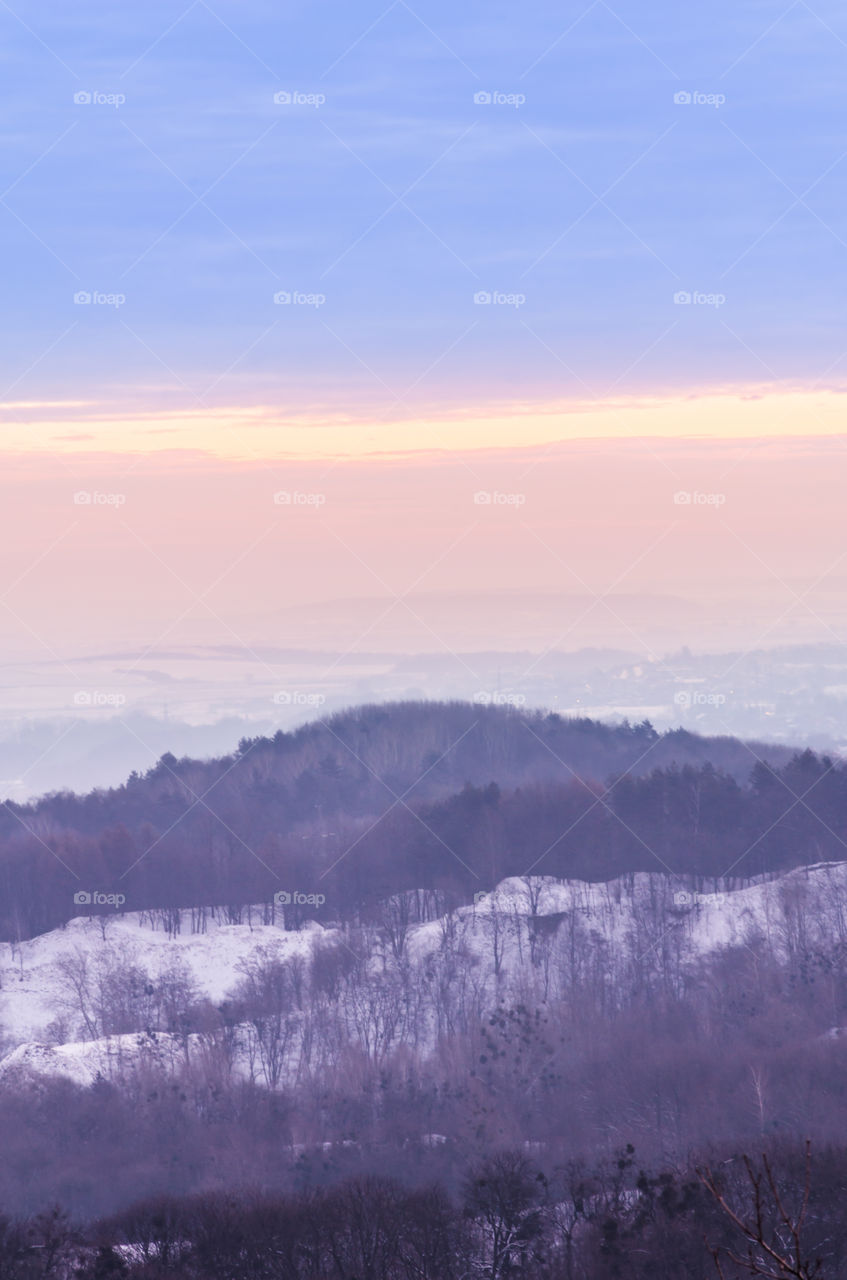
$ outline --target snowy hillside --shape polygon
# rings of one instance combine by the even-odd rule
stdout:
[[[839,937],[847,937],[847,862],[829,862],[801,868],[777,877],[757,880],[745,887],[718,891],[706,884],[697,891],[663,875],[637,873],[607,883],[563,882],[544,877],[504,880],[492,894],[479,897],[471,922],[473,935],[490,935],[492,915],[520,921],[530,928],[533,915],[549,918],[563,916],[559,926],[581,924],[584,934],[619,951],[645,928],[659,939],[672,935],[681,955],[692,959],[726,947],[743,945],[760,936],[783,956],[793,947],[801,913],[806,942],[826,945],[836,927]],[[432,945],[438,925],[423,926],[416,934],[416,945]]]
[[[265,908],[242,912],[242,923],[227,923],[224,911],[143,913],[73,920],[67,926],[21,944],[0,946],[0,1019],[6,1056],[0,1062],[0,1082],[57,1074],[81,1083],[126,1075],[144,1066],[173,1070],[207,1049],[195,1015],[180,1028],[181,1015],[205,1006],[219,1011],[249,975],[264,982],[260,1016],[240,1027],[228,1069],[279,1085],[302,1059],[304,1041],[304,999],[311,963],[323,948],[360,967],[356,985],[340,980],[329,1002],[344,1035],[372,1057],[409,1040],[426,1052],[444,1028],[435,1001],[455,957],[472,984],[479,1014],[502,998],[530,997],[541,1003],[594,971],[612,986],[625,980],[633,965],[650,964],[675,975],[721,949],[763,942],[775,956],[786,957],[802,948],[826,949],[847,937],[847,863],[826,863],[726,892],[697,892],[661,875],[637,874],[607,883],[563,882],[544,877],[511,878],[456,912],[415,924],[396,899],[387,904],[383,926],[360,930],[325,929],[312,921],[296,932],[268,923]],[[273,1005],[277,1020],[271,1070],[268,1066],[268,975],[297,974],[284,1002]],[[121,1018],[134,1018],[133,1030],[104,1035],[103,1001]],[[169,1008],[167,1027],[160,1022],[162,1007]]]
[[[40,1076],[60,1076],[82,1086],[89,1085],[100,1079],[109,1079],[148,1069],[173,1071],[185,1057],[185,1049],[176,1037],[164,1034],[148,1035],[144,1033],[103,1038],[85,1042],[54,1046],[32,1043],[22,1044],[0,1061],[0,1083],[14,1086]]]
[[[328,932],[309,921],[300,932],[258,923],[264,912],[242,912],[248,923],[224,924],[225,913],[209,911],[198,922],[197,913],[179,912],[179,931],[167,927],[168,916],[150,912],[72,919],[67,926],[19,944],[0,944],[0,1029],[16,1044],[42,1037],[61,1012],[71,980],[67,975],[74,962],[86,971],[135,964],[155,981],[170,973],[181,972],[214,1004],[223,1000],[239,979],[238,966],[261,954],[269,952],[284,961],[296,956],[309,957],[316,938]]]

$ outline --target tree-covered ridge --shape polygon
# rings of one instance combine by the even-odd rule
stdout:
[[[359,708],[272,738],[242,739],[233,755],[209,762],[163,756],[145,775],[133,774],[123,786],[82,796],[59,792],[31,804],[0,806],[0,938],[15,939],[46,931],[81,912],[73,897],[78,890],[122,894],[127,909],[208,904],[231,905],[267,901],[280,889],[325,896],[324,918],[352,919],[392,893],[411,888],[438,889],[450,905],[509,876],[527,872],[602,881],[636,869],[738,879],[843,855],[847,845],[847,775],[844,765],[826,757],[676,731],[659,735],[648,722],[615,726],[508,707],[424,702]]]

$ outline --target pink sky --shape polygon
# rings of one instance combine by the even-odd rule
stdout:
[[[363,649],[480,645],[480,636],[461,607],[424,602],[442,594],[552,592],[574,597],[635,597],[644,608],[607,632],[609,642],[660,646],[662,631],[650,627],[654,596],[684,598],[692,647],[761,634],[764,644],[796,633],[831,641],[840,637],[847,561],[843,540],[843,480],[846,440],[839,436],[721,438],[728,425],[712,402],[713,439],[608,438],[519,445],[524,419],[511,418],[511,444],[497,449],[451,449],[359,458],[235,459],[221,449],[137,452],[137,436],[124,432],[122,450],[94,449],[83,439],[21,453],[7,447],[0,482],[3,515],[1,649],[5,656],[53,657],[130,645],[270,643]],[[554,610],[537,643],[569,649],[586,640],[584,629],[569,630],[565,614]],[[483,628],[493,648],[527,637],[504,602],[502,635]],[[316,616],[305,606],[340,599],[361,603]],[[594,610],[592,640],[604,638],[604,606]],[[643,421],[651,415],[632,407],[626,417]],[[415,616],[395,598],[408,592]],[[298,496],[283,505],[273,500],[280,492]],[[786,409],[772,399],[774,421]],[[73,501],[78,493],[92,495],[90,504]],[[764,402],[748,401],[753,414]]]

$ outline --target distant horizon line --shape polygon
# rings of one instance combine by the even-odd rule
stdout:
[[[532,402],[510,401],[467,407],[419,408],[412,416],[363,408],[281,411],[271,405],[143,408],[134,411],[95,401],[59,399],[0,403],[1,455],[9,457],[39,454],[149,456],[198,455],[240,463],[272,461],[357,463],[440,457],[554,447],[559,444],[594,446],[606,441],[659,442],[662,447],[712,443],[742,444],[746,441],[813,442],[847,436],[843,397],[847,389],[751,386],[598,398],[584,397]],[[70,408],[84,412],[64,416]]]

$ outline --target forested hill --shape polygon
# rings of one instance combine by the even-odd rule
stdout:
[[[314,804],[365,814],[379,812],[390,789],[430,801],[470,783],[479,786],[494,780],[506,788],[561,777],[570,770],[582,778],[601,781],[626,772],[642,775],[660,767],[708,764],[745,782],[758,758],[785,765],[794,753],[786,747],[743,742],[731,737],[705,738],[680,729],[658,734],[649,723],[614,725],[511,707],[426,701],[364,706],[313,721],[292,732],[241,740],[231,756],[203,761],[165,755],[143,775],[133,774],[124,786],[78,795],[60,792],[23,805],[7,804],[5,819],[0,813],[0,836],[15,829],[11,811],[23,816],[48,816],[79,831],[96,832],[107,822],[136,823],[154,818],[157,808],[188,786],[202,792],[229,776],[239,789],[266,786],[275,799],[284,797],[289,819],[311,819]]]
[[[80,796],[57,793],[25,806],[6,802],[0,809],[0,933],[6,938],[33,936],[81,913],[77,892],[121,893],[127,909],[271,901],[279,889],[324,895],[323,916],[336,919],[362,913],[384,896],[413,886],[439,889],[448,901],[462,901],[506,876],[525,873],[605,879],[636,869],[716,876],[730,870],[741,877],[845,854],[847,772],[830,760],[730,738],[699,738],[681,730],[658,735],[649,723],[617,726],[500,706],[422,702],[358,708],[274,737],[242,740],[232,756],[205,762],[163,756],[144,776],[133,774],[124,786]]]

